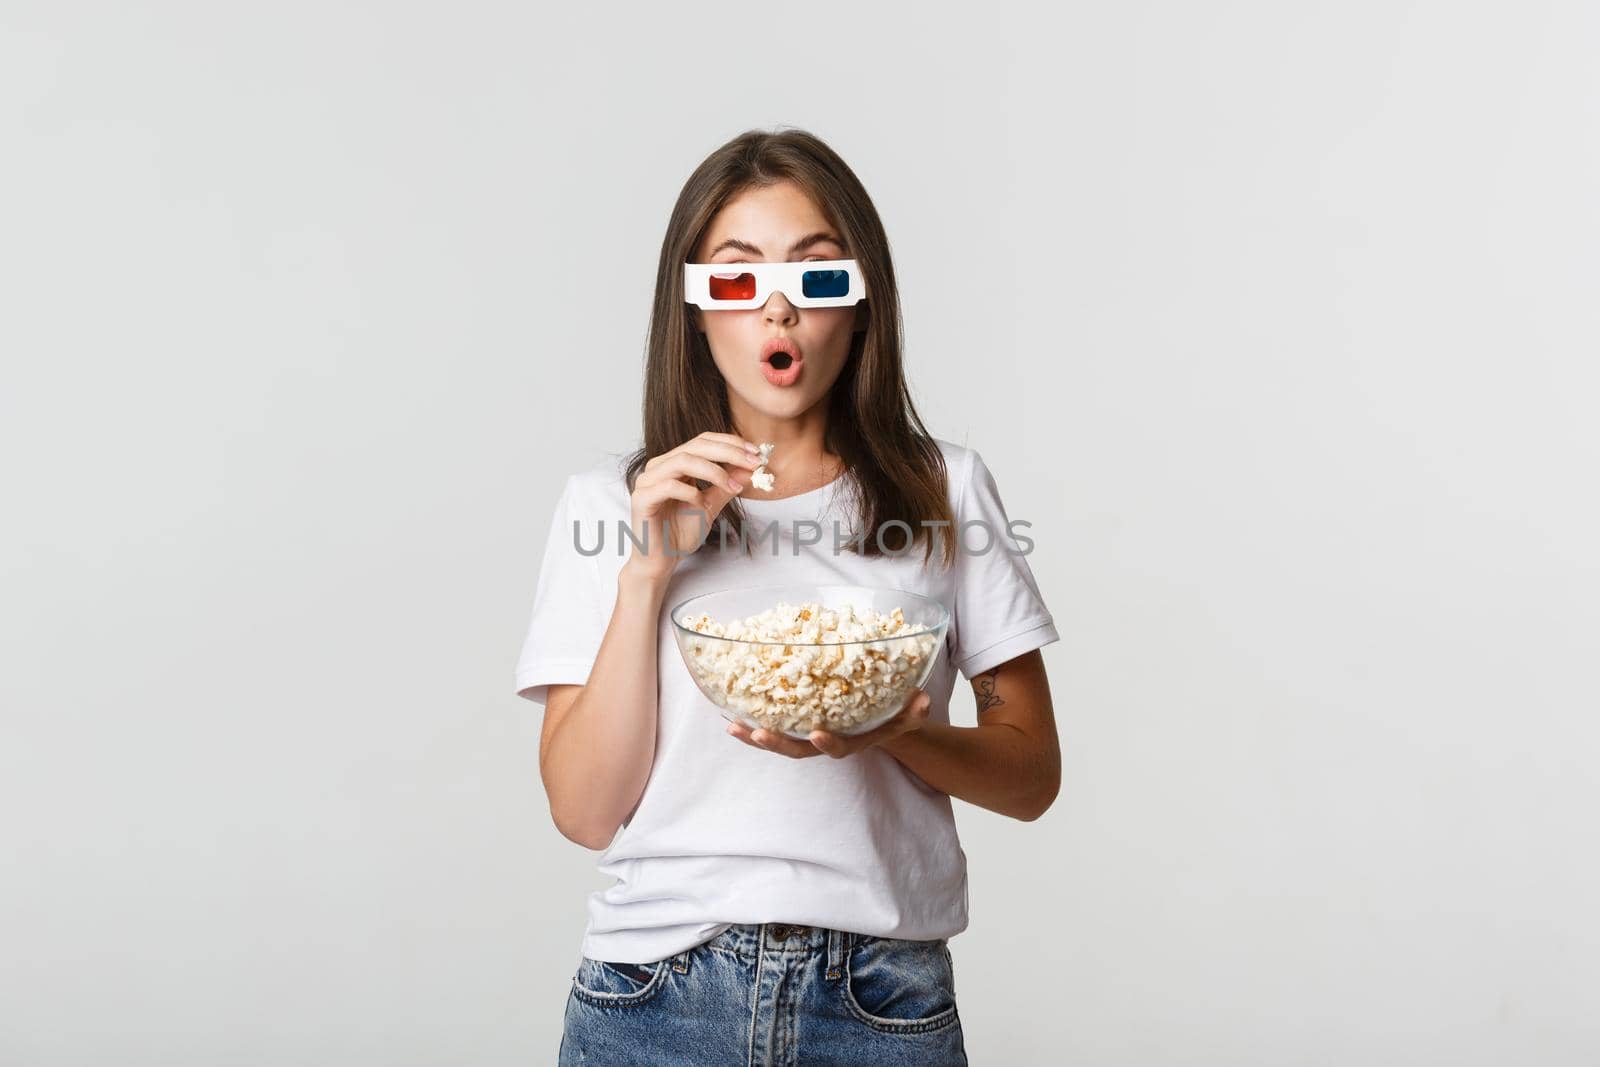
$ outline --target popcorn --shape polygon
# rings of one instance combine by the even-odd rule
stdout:
[[[772,491],[775,482],[774,475],[765,468],[776,445],[772,443],[761,443],[758,447],[761,461],[761,465],[752,473],[752,485],[764,491]]]
[[[901,708],[936,650],[937,635],[926,627],[907,624],[901,608],[882,614],[869,607],[858,612],[850,603],[829,609],[816,602],[793,604],[782,602],[763,613],[723,624],[704,614],[681,620],[684,628],[722,640],[684,639],[687,658],[703,690],[717,703],[774,731],[803,734],[815,728],[845,733],[891,716]]]

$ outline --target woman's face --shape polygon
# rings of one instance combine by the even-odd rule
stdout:
[[[853,332],[866,324],[866,302],[851,307],[798,308],[780,291],[775,290],[763,308],[711,311],[692,307],[696,324],[705,334],[715,363],[726,381],[736,413],[741,405],[770,418],[792,418],[808,410],[826,396],[842,370],[850,350]],[[784,262],[851,258],[839,235],[805,191],[787,180],[770,186],[748,189],[731,199],[714,218],[691,260],[698,263]],[[764,359],[764,345],[777,337],[792,341],[799,357],[784,369],[781,356],[775,362]]]

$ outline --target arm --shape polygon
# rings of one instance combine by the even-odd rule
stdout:
[[[1047,677],[1041,653],[1036,649],[971,679],[980,717],[977,727],[964,727],[932,722],[882,742],[881,746],[931,787],[990,810],[1025,821],[1035,820],[1049,808],[1059,792],[1061,768],[1060,749]]]
[[[707,432],[647,462],[630,491],[630,529],[642,533],[645,547],[637,543],[618,575],[617,593],[611,616],[584,685],[550,685],[540,743],[540,771],[556,826],[570,840],[595,850],[605,849],[640,800],[654,761],[659,691],[657,655],[661,609],[672,574],[685,552],[699,545],[722,508],[746,485],[747,471],[761,466],[757,445],[733,435]],[[706,489],[696,488],[695,479],[710,483]]]
[[[625,567],[619,575],[616,603],[587,682],[583,685],[551,685],[540,740],[539,766],[553,819],[561,833],[574,842],[597,851],[605,848],[640,798],[653,763],[656,734],[658,691],[657,664],[659,614],[665,593],[667,579],[642,576]]]

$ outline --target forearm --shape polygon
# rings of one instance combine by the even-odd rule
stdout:
[[[570,836],[589,842],[608,841],[638,802],[653,763],[657,725],[659,615],[665,592],[665,581],[639,579],[625,569],[618,579],[618,590],[611,617],[586,684],[541,750],[541,772],[555,822]]]
[[[974,727],[961,727],[928,721],[920,728],[882,742],[881,746],[931,787],[984,808],[1025,821],[1036,819],[1053,801],[1059,788],[1059,750],[1042,746],[1021,731],[1003,722],[981,723]]]

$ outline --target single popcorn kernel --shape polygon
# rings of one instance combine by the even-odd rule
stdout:
[[[772,451],[776,448],[774,443],[763,443],[758,446],[761,464],[752,474],[751,479],[753,487],[769,492],[774,488],[775,480],[774,475],[766,469],[766,465],[769,461]]]

